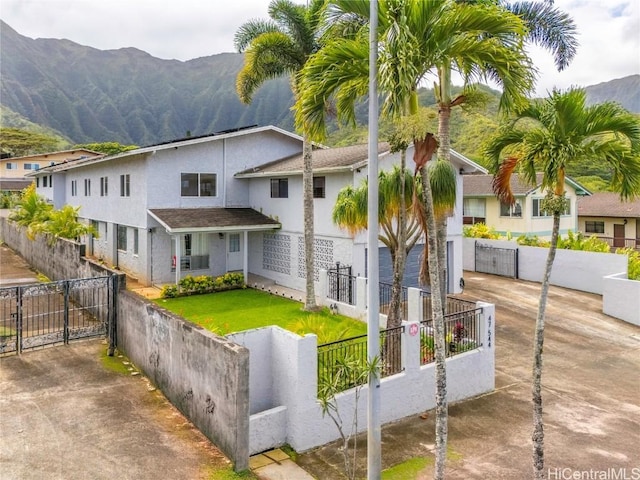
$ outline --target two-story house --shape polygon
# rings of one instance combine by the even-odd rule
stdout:
[[[87,159],[50,166],[33,173],[36,179],[51,176],[47,188],[39,187],[38,192],[51,200],[57,209],[66,204],[81,207],[80,216],[95,225],[100,237],[88,240],[90,254],[126,272],[145,285],[174,283],[185,275],[215,275],[238,270],[271,278],[281,285],[303,290],[305,284],[302,193],[302,137],[270,126],[244,129],[202,137],[185,139],[142,148],[103,158]],[[339,190],[348,184],[356,184],[367,175],[367,146],[317,149],[313,153],[314,178],[315,240],[314,257],[317,270],[332,267],[337,262],[353,266],[353,273],[366,275],[366,234],[353,238],[332,224],[331,212]],[[462,195],[455,213],[448,226],[451,291],[455,291],[462,273]],[[457,172],[482,171],[481,167],[455,153],[453,160]],[[380,169],[390,168],[400,158],[381,145]],[[462,190],[462,179],[458,177],[458,189]]]
[[[577,208],[578,212],[579,231],[589,236],[594,235],[608,242],[612,248],[619,248],[626,247],[640,249],[640,198],[627,202],[620,201],[620,194],[610,192],[600,192],[579,199]]]
[[[553,225],[553,217],[542,208],[542,201],[547,193],[541,188],[542,180],[542,174],[538,172],[536,185],[529,185],[515,172],[511,178],[511,188],[516,200],[512,206],[500,203],[492,189],[493,175],[488,174],[480,175],[467,175],[463,177],[464,189],[463,224],[468,225],[476,223],[483,223],[494,228],[497,233],[504,235],[510,233],[515,237],[522,235],[537,236],[543,238],[550,238]],[[578,230],[577,209],[576,204],[578,197],[591,194],[586,189],[567,176],[565,193],[569,205],[560,220],[560,234]]]

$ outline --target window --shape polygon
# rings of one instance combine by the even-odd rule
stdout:
[[[129,197],[130,195],[130,175],[128,174],[123,174],[125,175],[120,175],[120,196],[123,197]]]
[[[134,228],[133,231],[133,253],[134,255],[138,255],[139,248],[139,244],[138,229]]]
[[[313,177],[313,197],[316,198],[325,198],[325,177]]]
[[[181,173],[181,196],[217,196],[216,185],[216,174],[204,173]]]
[[[180,266],[181,270],[186,270],[209,269],[208,234],[186,234],[182,236],[181,245]],[[172,248],[172,258],[175,258],[175,242],[171,242]],[[175,266],[172,266],[172,270],[175,270]]]
[[[40,186],[40,177],[37,177],[36,180],[36,187],[39,188]]]
[[[26,170],[39,170],[39,164],[35,163],[25,163],[22,167]]]
[[[49,175],[49,186],[52,187],[53,187],[52,177],[53,176]]]
[[[282,179],[271,179],[271,198],[288,198],[288,178]]]
[[[604,234],[604,221],[586,221],[585,224],[585,232],[588,233]]]
[[[522,208],[520,202],[516,201],[512,206],[502,203],[500,205],[500,216],[513,217],[519,218],[522,217]]]
[[[532,201],[532,207],[533,211],[532,216],[535,217],[547,217],[552,216],[552,212],[547,212],[542,209],[542,203],[544,199],[540,198],[534,198]],[[566,207],[562,215],[570,215],[571,210],[570,205],[570,199],[567,198]]]
[[[127,228],[126,226],[118,225],[117,228],[117,249],[122,251],[126,251],[127,247]]]
[[[108,194],[108,177],[101,177],[100,180],[100,196],[107,196]]]
[[[89,179],[84,179],[84,195],[86,196],[90,196],[91,194],[91,180]]]
[[[6,169],[9,170],[13,170],[17,169],[17,164],[9,162],[7,162],[6,165]]]
[[[71,183],[71,196],[77,196],[77,182],[76,180],[72,180]],[[43,183],[46,179],[46,178],[45,176],[43,179]]]
[[[463,202],[463,223],[467,225],[478,223],[484,223],[486,220],[486,199],[482,198],[466,198]]]
[[[47,187],[48,185],[48,176],[44,176],[43,179],[43,187]]]

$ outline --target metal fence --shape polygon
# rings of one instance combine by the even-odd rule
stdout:
[[[446,357],[450,357],[471,350],[475,349],[481,346],[479,325],[481,309],[472,310],[448,314],[444,317]],[[435,344],[433,320],[429,319],[421,322],[420,327],[420,364],[424,365],[435,361]]]
[[[379,282],[379,299],[380,313],[388,315],[390,307],[392,294],[392,284]],[[404,286],[401,287],[400,311],[401,319],[406,321],[408,318],[408,304],[407,300],[408,292],[408,288]]]
[[[367,334],[320,345],[317,346],[318,358],[318,387],[319,391],[328,386],[335,392],[347,390],[367,382]],[[405,326],[401,326],[380,331],[380,350],[381,354],[380,371],[381,377],[389,376],[402,371],[401,350],[401,338]]]
[[[474,270],[478,272],[491,274],[515,278],[518,278],[518,249],[513,249],[499,248],[487,245],[479,244],[476,240],[475,247],[475,266]]]
[[[67,344],[71,340],[80,338],[107,335],[109,324],[113,322],[115,313],[115,292],[117,288],[117,277],[111,276],[53,282],[22,286],[0,288],[0,354],[19,353],[26,349],[61,343]]]
[[[333,300],[351,305],[355,305],[356,301],[356,277],[351,274],[351,266],[341,266],[338,262],[335,268],[330,269],[327,271],[328,279],[328,297]]]
[[[447,302],[445,312],[447,314],[459,313],[474,310],[476,307],[476,303],[471,301],[460,299],[453,296],[447,296]],[[421,294],[423,305],[423,321],[430,320],[432,317],[432,299],[430,293],[422,291]]]

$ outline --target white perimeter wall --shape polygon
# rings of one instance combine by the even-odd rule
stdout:
[[[227,336],[229,340],[248,347],[250,355],[250,455],[287,443],[300,452],[322,445],[339,438],[338,430],[329,417],[323,417],[317,398],[317,339],[314,334],[301,337],[277,327],[269,327]],[[434,364],[420,366],[420,335],[411,336],[409,328],[412,322],[407,322],[402,339],[404,372],[382,379],[380,388],[381,402],[381,422],[385,424],[435,407],[435,379]],[[450,402],[462,400],[493,390],[495,386],[495,310],[493,305],[478,303],[484,309],[479,321],[481,347],[447,359],[447,395]],[[357,412],[358,432],[366,430],[367,399],[368,388],[364,385],[357,400],[355,389],[343,392],[336,397],[344,425],[351,425]]]
[[[623,272],[626,276],[628,265],[628,259],[626,255],[557,249],[550,279],[550,284],[568,288],[603,295],[603,277]],[[518,249],[518,278],[529,281],[542,282],[545,267],[548,254],[548,248],[537,247],[519,246],[514,241],[489,240],[483,239],[463,238],[463,262],[465,270],[475,271],[475,242],[499,248]]]
[[[627,280],[627,273],[618,273],[620,274],[610,275],[603,278],[603,313],[636,325],[640,326],[640,281]]]

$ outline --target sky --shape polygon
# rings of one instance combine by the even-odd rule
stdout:
[[[103,50],[134,47],[147,52],[154,57],[184,61],[214,54],[234,51],[233,36],[238,27],[250,19],[266,19],[269,0],[191,0],[170,1],[145,0],[1,0],[0,5],[0,18],[20,34],[32,38],[48,38],[67,39],[80,44]],[[555,6],[569,13],[577,24],[579,45],[578,52],[571,65],[562,72],[557,72],[550,54],[537,48],[530,48],[530,54],[540,73],[534,96],[544,96],[555,87],[565,89],[573,85],[587,86],[634,74],[640,74],[640,0],[555,0]]]

